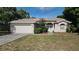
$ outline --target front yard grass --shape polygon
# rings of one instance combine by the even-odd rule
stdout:
[[[28,35],[16,40],[12,42],[10,42],[6,44],[0,46],[0,50],[6,51],[10,50],[8,51],[79,51],[79,35],[75,33],[50,33],[48,34],[42,34]]]

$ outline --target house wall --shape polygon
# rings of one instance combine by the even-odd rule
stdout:
[[[55,25],[54,32],[66,32],[67,27],[67,23],[65,22],[61,22],[56,24]],[[60,26],[62,24],[66,25],[64,27],[64,29],[61,29]]]
[[[34,24],[12,24],[10,25],[11,29],[10,29],[12,33],[34,33]]]
[[[51,21],[52,25],[50,28],[50,26],[46,27],[48,28],[48,32],[66,32],[67,26],[67,22],[65,22],[53,23]],[[61,24],[64,24],[64,29],[61,29]]]
[[[34,24],[21,24],[23,23],[19,24],[12,24],[14,23],[10,24],[10,29],[12,33],[32,33],[33,35],[34,31]],[[54,25],[50,28],[48,28],[48,32],[66,32],[67,26],[67,22],[61,22],[59,23],[55,23],[57,24],[51,23]],[[61,24],[65,24],[65,27],[64,28],[66,29],[62,30],[61,30],[60,26]]]

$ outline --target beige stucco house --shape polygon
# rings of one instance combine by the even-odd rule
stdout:
[[[38,22],[42,19],[38,18],[34,18],[36,19],[30,18],[28,19],[23,19],[15,20],[10,22],[10,29],[12,33],[29,33],[33,34],[34,32],[34,23]],[[61,18],[55,18],[53,19],[43,19],[45,23],[48,23],[45,25],[48,29],[48,32],[66,32],[66,31],[68,24],[72,23],[71,22]]]

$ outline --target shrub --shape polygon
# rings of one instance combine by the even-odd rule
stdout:
[[[43,28],[42,29],[43,33],[47,32],[48,30],[49,29],[45,27]]]
[[[35,23],[35,26],[34,33],[38,34],[39,33],[43,33],[47,32],[48,28],[45,27],[45,23],[43,22],[37,22],[39,23]]]
[[[35,28],[34,31],[34,33],[38,34],[42,32],[42,28]]]
[[[77,28],[73,25],[69,25],[67,29],[67,32],[76,32]]]
[[[39,33],[43,33],[47,32],[48,29],[44,27],[45,28],[42,28],[38,27],[40,28],[35,28],[34,31],[34,33],[39,34]]]

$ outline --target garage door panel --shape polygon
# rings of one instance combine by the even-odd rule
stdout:
[[[16,30],[15,32],[18,33],[33,33],[33,27],[31,26],[15,26]]]

